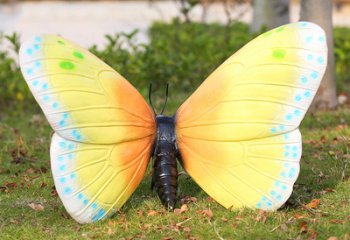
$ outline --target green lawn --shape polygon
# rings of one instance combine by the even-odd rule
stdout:
[[[301,163],[301,171],[293,193],[286,205],[278,211],[269,213],[255,210],[228,211],[211,199],[186,175],[179,176],[179,200],[188,202],[181,213],[178,209],[175,213],[165,211],[156,194],[150,191],[151,167],[147,172],[142,183],[123,208],[114,218],[89,225],[80,225],[69,217],[55,192],[49,165],[49,147],[52,131],[42,114],[24,113],[16,116],[0,115],[0,239],[200,239],[326,239],[333,237],[350,240],[350,127],[345,123],[350,123],[350,109],[344,107],[334,112],[320,112],[313,116],[308,115],[302,124],[303,144],[304,151]],[[315,204],[309,204],[313,199]]]

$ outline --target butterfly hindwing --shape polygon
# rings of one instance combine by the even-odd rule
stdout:
[[[184,168],[209,195],[227,208],[235,208],[245,206],[271,210],[277,209],[288,199],[299,171],[299,162],[301,155],[301,138],[298,127],[314,97],[325,70],[327,59],[327,49],[324,31],[314,23],[300,22],[279,27],[264,34],[249,43],[227,60],[210,75],[197,90],[179,109],[176,114],[176,132],[178,144],[182,157]]]
[[[151,154],[151,150],[155,136],[156,126],[154,114],[137,90],[119,74],[88,51],[63,38],[51,35],[45,35],[32,38],[21,46],[20,55],[20,63],[22,72],[29,87],[55,132],[51,145],[51,157],[52,171],[57,191],[69,214],[76,220],[81,223],[96,221],[110,215],[122,206],[137,187],[143,176]]]
[[[76,220],[81,223],[93,222],[109,216],[122,206],[134,191],[141,181],[147,166],[152,146],[152,137],[145,138],[129,142],[105,145],[87,144],[67,140],[56,134],[53,137],[51,145],[51,165],[56,189],[61,199],[69,214]]]

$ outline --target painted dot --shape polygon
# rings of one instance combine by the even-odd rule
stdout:
[[[281,184],[280,183],[279,181],[275,181],[274,185],[277,187]]]
[[[58,161],[62,162],[64,160],[63,156],[58,156],[57,159]]]
[[[77,130],[73,130],[72,133],[73,136],[77,136],[78,135],[78,131]]]
[[[294,111],[294,113],[296,116],[300,116],[301,115],[301,111],[297,109],[297,110]]]
[[[301,79],[302,84],[303,83],[307,83],[307,81],[308,81],[306,76],[302,76]]]
[[[298,154],[297,153],[293,153],[292,156],[295,160],[298,156]]]
[[[75,179],[76,177],[76,173],[72,173],[70,176],[71,179]]]
[[[83,198],[83,194],[81,193],[79,193],[78,196],[79,199],[82,199]]]
[[[80,52],[76,51],[74,53],[73,51],[73,56],[75,56],[75,57],[80,59],[84,59],[84,55]]]
[[[271,36],[270,35],[274,32],[272,31],[267,31],[269,32],[266,32],[260,36],[265,37]]]
[[[63,120],[62,119],[59,123],[60,127],[66,126],[65,125],[65,121]]]
[[[296,101],[298,102],[302,100],[302,97],[299,95],[298,94],[295,98],[295,102]]]
[[[283,171],[280,175],[282,176],[280,177],[286,177],[286,173],[284,172]]]
[[[33,70],[31,69],[27,69],[27,71],[26,71],[28,75],[32,75],[33,74]]]
[[[297,146],[293,146],[292,149],[293,151],[297,151],[298,149],[298,147]]]
[[[62,165],[58,168],[62,171],[65,170],[66,166],[64,165]]]
[[[267,198],[266,197],[262,197],[262,201],[267,201]]]
[[[277,195],[276,198],[277,200],[281,200],[282,198],[282,196],[281,195]]]
[[[311,43],[313,37],[312,36],[308,36],[307,38],[306,36],[306,41],[307,43]]]
[[[304,96],[306,97],[310,97],[311,96],[311,92],[309,91],[305,91]]]
[[[272,202],[267,202],[267,204],[270,208],[272,206]]]
[[[94,202],[91,206],[95,211],[97,208],[97,203]]]
[[[59,40],[56,42],[62,45],[65,45],[65,42],[61,40]]]
[[[73,159],[73,154],[71,153],[68,154],[68,159],[71,159],[69,160]]]
[[[284,163],[284,167],[288,168],[290,165],[289,163]]]
[[[66,146],[66,142],[60,142],[59,145],[62,149],[63,148]]]
[[[277,129],[276,128],[272,128],[271,131],[272,133],[276,133],[277,131]]]
[[[274,190],[270,192],[272,196],[276,195],[276,192]]]
[[[291,114],[287,114],[286,116],[286,120],[291,121],[293,117]]]
[[[262,204],[261,202],[257,203],[256,206],[257,208],[261,208]]]
[[[274,31],[279,32],[280,32],[284,30],[285,28],[285,26],[280,26],[282,27],[279,27]]]
[[[28,55],[32,55],[33,53],[33,49],[29,48],[26,50],[26,52]]]
[[[49,95],[45,95],[43,98],[43,100],[47,102],[47,101],[51,100],[50,99]]]
[[[308,54],[307,56],[307,60],[310,61],[314,58],[313,57],[312,54]]]
[[[285,130],[285,126],[284,125],[280,125],[279,128],[282,132],[283,131]]]
[[[76,138],[76,140],[80,141],[81,139],[81,135],[77,135]]]
[[[68,187],[64,189],[64,193],[67,194],[68,194],[72,192],[72,189],[69,187]]]
[[[304,27],[306,27],[308,25],[307,22],[299,22],[299,26]]]
[[[284,138],[285,140],[289,139],[289,135],[288,134],[284,134]]]
[[[290,171],[290,172],[294,172],[292,173],[296,172],[296,169],[295,168],[291,168]]]
[[[323,64],[324,62],[324,58],[323,57],[319,57],[318,56],[317,61],[319,64]]]
[[[75,68],[75,65],[72,63],[67,61],[63,61],[62,63],[61,61],[59,65],[62,69],[71,70]]]
[[[61,177],[59,181],[62,183],[64,183],[66,181],[65,177]]]
[[[39,50],[40,49],[40,45],[36,44],[33,45],[33,46],[35,50]]]
[[[286,51],[282,49],[276,49],[278,50],[274,50],[273,53],[273,57],[278,58],[276,59],[281,59],[285,57],[286,53]]]
[[[287,150],[291,149],[290,148],[289,144],[288,146],[287,144],[284,148]]]
[[[41,42],[42,40],[42,38],[38,36],[37,36],[33,39],[37,42]]]
[[[40,81],[37,80],[33,81],[32,85],[35,86],[36,86],[40,83],[38,82]]]
[[[73,150],[74,149],[74,145],[73,144],[69,144],[68,149],[69,150]]]
[[[311,77],[314,79],[316,79],[318,77],[318,73],[314,71],[311,73]]]
[[[324,36],[320,36],[318,39],[318,41],[322,43],[325,42],[325,37]]]
[[[88,203],[88,199],[84,199],[83,202],[84,205],[87,205]]]
[[[64,119],[66,119],[70,116],[69,115],[68,113],[64,113],[63,116]]]
[[[54,102],[52,106],[54,109],[57,109],[59,106],[57,102]]]
[[[284,152],[284,156],[287,157],[289,156],[289,152]]]
[[[41,63],[39,62],[35,62],[35,67],[39,68],[41,65]]]
[[[48,88],[48,84],[46,83],[45,82],[42,86],[43,91],[44,90],[47,90]]]
[[[284,186],[281,186],[282,191],[283,190],[287,190],[287,186],[286,185],[282,185]]]

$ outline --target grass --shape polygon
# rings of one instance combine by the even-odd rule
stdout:
[[[345,107],[333,112],[320,112],[314,115],[308,115],[301,126],[304,152],[301,162],[301,172],[292,195],[283,208],[276,212],[267,212],[246,209],[229,212],[210,198],[186,175],[179,176],[179,201],[188,202],[182,213],[170,213],[165,211],[156,194],[150,190],[151,172],[149,168],[141,184],[119,213],[114,218],[89,225],[80,225],[69,217],[55,192],[49,164],[49,147],[52,131],[42,114],[34,114],[28,111],[16,116],[3,113],[0,118],[0,239],[221,239],[327,239],[332,236],[341,239],[350,239],[350,125],[350,109]],[[34,203],[45,208],[42,210],[34,210],[27,205]],[[308,205],[313,200],[320,204]]]

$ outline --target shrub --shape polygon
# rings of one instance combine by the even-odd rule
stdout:
[[[350,29],[344,27],[334,28],[334,48],[335,60],[337,83],[338,91],[350,93]]]
[[[16,59],[17,53],[19,49],[19,41],[18,36],[15,32],[12,36],[6,36],[0,35],[0,46],[5,46],[5,44],[10,45],[4,50],[0,50],[0,110],[9,109],[13,109],[12,105],[16,105],[15,109],[21,110],[24,101],[28,101],[33,104],[33,98],[26,85],[23,79]]]
[[[163,103],[166,83],[170,83],[170,108],[173,112],[200,84],[210,73],[226,59],[255,36],[248,31],[248,25],[241,23],[236,23],[226,26],[218,24],[190,23],[184,23],[176,19],[170,23],[155,22],[149,30],[150,41],[146,44],[135,44],[135,38],[137,31],[106,36],[108,43],[101,51],[94,45],[90,50],[99,57],[114,68],[129,80],[141,93],[144,97],[148,97],[149,84],[153,83],[155,92],[154,103],[158,109]],[[5,109],[15,104],[17,110],[30,107],[37,106],[20,73],[17,62],[10,55],[18,50],[18,35],[15,34],[9,37],[0,36],[0,45],[5,41],[10,42],[12,47],[7,51],[0,51],[0,109]],[[335,28],[335,47],[336,69],[339,90],[350,93],[349,83],[350,79],[350,28]]]

